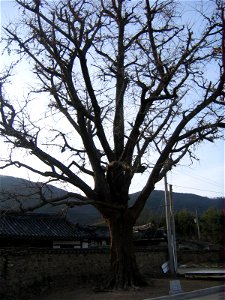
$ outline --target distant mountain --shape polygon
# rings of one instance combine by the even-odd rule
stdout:
[[[38,188],[41,184],[32,182],[27,180],[10,176],[4,176],[0,175],[0,210],[13,210],[18,209],[20,204],[18,200],[22,201],[25,207],[30,207],[39,202],[39,197],[37,194]],[[175,211],[179,211],[186,208],[189,211],[195,212],[196,208],[200,215],[209,208],[212,207],[222,209],[224,204],[224,198],[211,198],[199,196],[194,194],[180,193],[173,193],[173,206]],[[71,221],[82,224],[92,224],[97,222],[101,217],[98,211],[91,205],[73,207],[67,210],[65,206],[62,205],[58,206],[53,206],[48,204],[43,207],[36,209],[35,212],[50,213],[65,214]],[[154,212],[154,214],[161,215],[164,211],[164,191],[153,191],[146,203],[145,210]],[[66,191],[51,185],[48,185],[44,190],[46,197],[53,197],[60,196],[66,193]],[[130,194],[130,205],[133,204],[139,193]]]
[[[38,194],[38,189],[41,185],[41,183],[37,183],[23,179],[10,176],[6,176],[0,175],[0,210],[15,210],[19,209],[20,203],[18,199],[22,202],[25,208],[31,207],[40,202]],[[77,223],[84,224],[93,224],[102,217],[97,210],[91,205],[79,206],[74,207],[67,210],[65,205],[60,205],[54,206],[50,204],[46,204],[46,205],[35,210],[34,212],[60,214],[66,214],[67,218]],[[47,185],[43,190],[46,198],[61,196],[67,192],[62,189],[56,187],[52,185]]]
[[[200,196],[195,194],[187,193],[179,193],[173,192],[172,196],[173,200],[173,208],[175,212],[185,209],[189,211],[194,212],[197,210],[199,215],[200,215],[205,212],[208,208],[212,208],[223,209],[224,207],[224,198],[220,197],[221,198],[211,198]],[[161,213],[165,206],[165,196],[164,191],[160,191],[154,190],[156,191],[153,191],[148,200],[145,207],[151,210],[157,214]],[[137,197],[139,193],[138,193],[131,195],[132,202],[133,201],[135,200],[132,199]]]

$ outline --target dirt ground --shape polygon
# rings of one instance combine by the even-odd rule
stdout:
[[[123,299],[132,300],[141,300],[168,295],[170,288],[170,283],[171,279],[167,278],[156,278],[147,280],[149,286],[140,289],[125,291],[95,291],[92,286],[87,284],[82,286],[80,285],[73,286],[62,282],[58,284],[58,286],[53,287],[41,296],[32,297],[32,300],[93,300],[125,300]],[[224,283],[223,281],[201,280],[191,279],[187,279],[183,278],[179,278],[181,285],[182,290],[185,292],[206,288],[214,286],[223,285]]]

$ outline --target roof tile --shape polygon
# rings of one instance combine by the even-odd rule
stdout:
[[[26,238],[39,238],[50,239],[54,238],[61,239],[74,239],[72,240],[88,238],[91,233],[79,227],[74,226],[73,224],[63,218],[56,215],[52,215],[33,213],[28,214],[22,214],[8,215],[4,215],[0,217],[0,236],[3,237]]]

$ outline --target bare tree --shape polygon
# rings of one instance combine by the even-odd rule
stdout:
[[[4,27],[6,46],[31,63],[39,84],[33,92],[46,94],[46,110],[45,119],[38,118],[31,108],[30,98],[24,102],[24,106],[20,108],[2,92],[0,106],[1,119],[0,124],[0,134],[12,148],[11,156],[2,162],[2,168],[12,165],[25,168],[48,179],[65,182],[77,188],[77,192],[69,192],[63,197],[51,201],[55,203],[71,205],[90,203],[95,206],[108,223],[111,235],[111,275],[110,286],[115,287],[124,287],[143,284],[137,267],[132,240],[132,229],[156,183],[160,181],[183,157],[195,158],[195,148],[203,141],[212,141],[222,137],[224,103],[222,97],[224,76],[221,63],[221,52],[216,50],[221,49],[222,9],[222,2],[216,1],[209,10],[205,6],[197,8],[198,23],[186,24],[175,1],[156,1],[100,0],[96,1],[80,0],[49,1],[41,0],[16,0],[22,12],[21,23]],[[148,173],[148,179],[133,205],[129,205],[129,189],[135,173]],[[14,159],[14,151],[19,148],[25,150],[28,156],[34,156],[43,164],[38,168],[22,160]],[[52,127],[45,128],[48,120],[52,121]],[[210,74],[208,68],[214,68],[214,75]],[[40,205],[46,204],[45,198]]]

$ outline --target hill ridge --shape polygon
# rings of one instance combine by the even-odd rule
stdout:
[[[31,201],[33,205],[38,202],[39,198],[33,195],[36,187],[37,189],[37,183],[21,178],[10,176],[0,175],[0,210],[5,210],[16,209],[19,204],[18,203],[13,196],[17,190],[17,194],[22,194],[24,204],[30,205]],[[173,206],[175,212],[185,209],[192,212],[198,210],[198,214],[200,215],[209,208],[212,207],[219,209],[223,209],[224,201],[223,197],[215,198],[211,198],[189,193],[179,193],[173,192]],[[97,222],[102,217],[93,206],[89,205],[67,209],[63,206],[52,206],[48,203],[47,205],[35,210],[35,212],[46,213],[64,213],[66,209],[67,218],[77,223],[84,224],[92,224]],[[162,214],[164,210],[164,191],[158,190],[154,190],[147,201],[144,211],[151,211],[157,214]],[[47,196],[51,195],[58,196],[66,192],[66,191],[52,185],[47,185],[45,192]],[[133,204],[139,193],[139,191],[130,195],[130,206]]]

